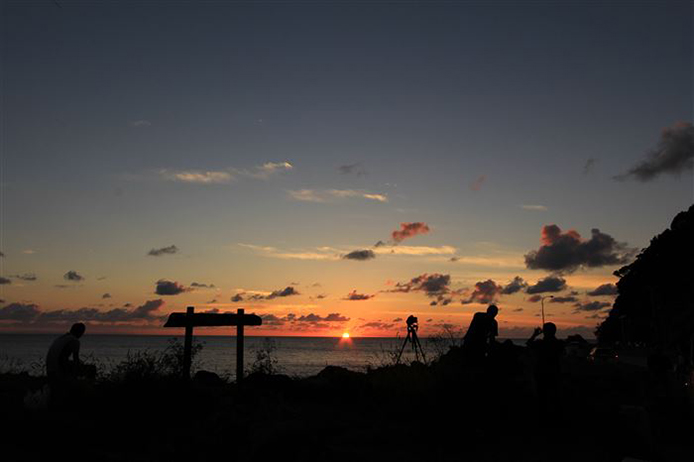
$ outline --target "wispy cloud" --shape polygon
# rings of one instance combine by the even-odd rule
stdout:
[[[235,180],[239,177],[244,177],[256,179],[265,180],[278,173],[288,171],[293,169],[293,165],[286,161],[282,162],[268,162],[250,169],[244,169],[230,168],[219,170],[188,170],[174,171],[166,169],[159,170],[159,175],[166,180],[186,183],[209,184],[224,184]]]
[[[538,211],[547,211],[548,209],[546,206],[542,205],[521,205],[521,208],[525,210]]]
[[[196,170],[172,172],[167,170],[160,170],[160,175],[168,180],[187,183],[210,184],[215,184],[228,183],[235,178],[228,171],[200,171]]]
[[[147,255],[150,256],[159,256],[175,254],[180,250],[175,245],[171,245],[169,246],[163,247],[157,249],[153,248],[149,251]]]
[[[486,175],[481,175],[475,179],[469,186],[470,190],[475,191],[480,191],[483,185],[486,181]]]
[[[386,194],[376,193],[360,190],[342,190],[334,189],[324,190],[302,189],[300,190],[289,190],[288,193],[291,198],[295,200],[306,202],[324,203],[349,198],[357,198],[376,201],[384,203],[389,201]]]
[[[362,249],[330,247],[326,246],[307,249],[279,249],[275,247],[240,243],[239,242],[238,246],[249,249],[268,257],[282,259],[309,260],[327,260],[360,259],[353,257],[366,256],[369,260],[371,257],[371,251],[374,255],[411,256],[415,257],[426,256],[454,255],[457,250],[455,247],[445,245],[436,247],[426,246],[379,246],[367,251]]]
[[[134,120],[129,122],[130,127],[148,127],[152,125],[151,121],[143,119],[139,119],[141,120]]]

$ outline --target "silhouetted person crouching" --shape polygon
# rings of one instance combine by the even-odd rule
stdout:
[[[539,402],[542,414],[546,416],[548,412],[559,405],[560,391],[560,382],[561,364],[564,353],[564,342],[556,338],[556,333],[557,329],[554,323],[549,322],[544,324],[543,328],[536,328],[531,337],[526,343],[534,354],[536,359],[534,374],[536,380]],[[536,339],[540,334],[544,335],[542,339]]]
[[[495,342],[495,337],[498,336],[498,324],[495,318],[498,312],[498,308],[494,305],[490,305],[485,312],[479,312],[475,313],[472,319],[464,338],[464,344],[468,355],[474,359],[481,359],[485,357],[489,350],[489,346]]]
[[[63,404],[76,389],[76,380],[81,371],[81,365],[79,357],[80,345],[80,339],[86,330],[86,326],[82,323],[74,323],[68,333],[62,335],[53,341],[46,356],[46,369],[51,391],[51,402],[54,404]]]

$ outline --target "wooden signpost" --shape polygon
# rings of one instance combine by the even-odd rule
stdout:
[[[185,327],[184,352],[184,374],[186,378],[190,377],[193,326],[237,326],[237,358],[236,371],[237,383],[243,379],[243,372],[244,330],[244,326],[258,326],[262,324],[262,320],[259,316],[251,314],[245,314],[243,309],[238,309],[237,313],[194,313],[194,306],[188,306],[186,313],[171,313],[164,327]]]

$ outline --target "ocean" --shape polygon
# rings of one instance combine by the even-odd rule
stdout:
[[[266,348],[268,341],[274,346],[273,354],[280,372],[291,376],[302,377],[316,374],[328,365],[340,366],[357,371],[363,371],[368,367],[377,367],[390,362],[393,352],[397,353],[403,344],[404,338],[352,338],[348,339],[317,337],[256,337],[246,336],[245,341],[245,364],[246,370],[252,366],[258,352]],[[137,335],[93,335],[82,337],[80,355],[83,361],[96,363],[105,372],[126,358],[129,352],[147,351],[154,352],[164,351],[173,337]],[[43,374],[45,354],[56,334],[0,334],[0,372],[26,371],[33,375]],[[203,347],[197,358],[199,368],[223,375],[233,375],[236,365],[236,338],[231,336],[195,336],[196,341],[201,342]],[[442,347],[447,348],[441,341],[421,338],[422,347],[429,358],[434,357]],[[408,362],[415,359],[409,344],[403,354],[403,361]]]

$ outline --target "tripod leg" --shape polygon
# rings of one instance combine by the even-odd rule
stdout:
[[[418,360],[420,352],[422,356],[423,362],[426,363],[426,358],[425,354],[418,337],[417,337],[415,333],[413,341],[413,346],[415,350],[417,358]],[[419,352],[418,354],[417,351],[418,348]]]
[[[405,339],[398,355],[397,359],[396,364],[399,364],[403,352],[410,338],[409,332],[408,335]]]

